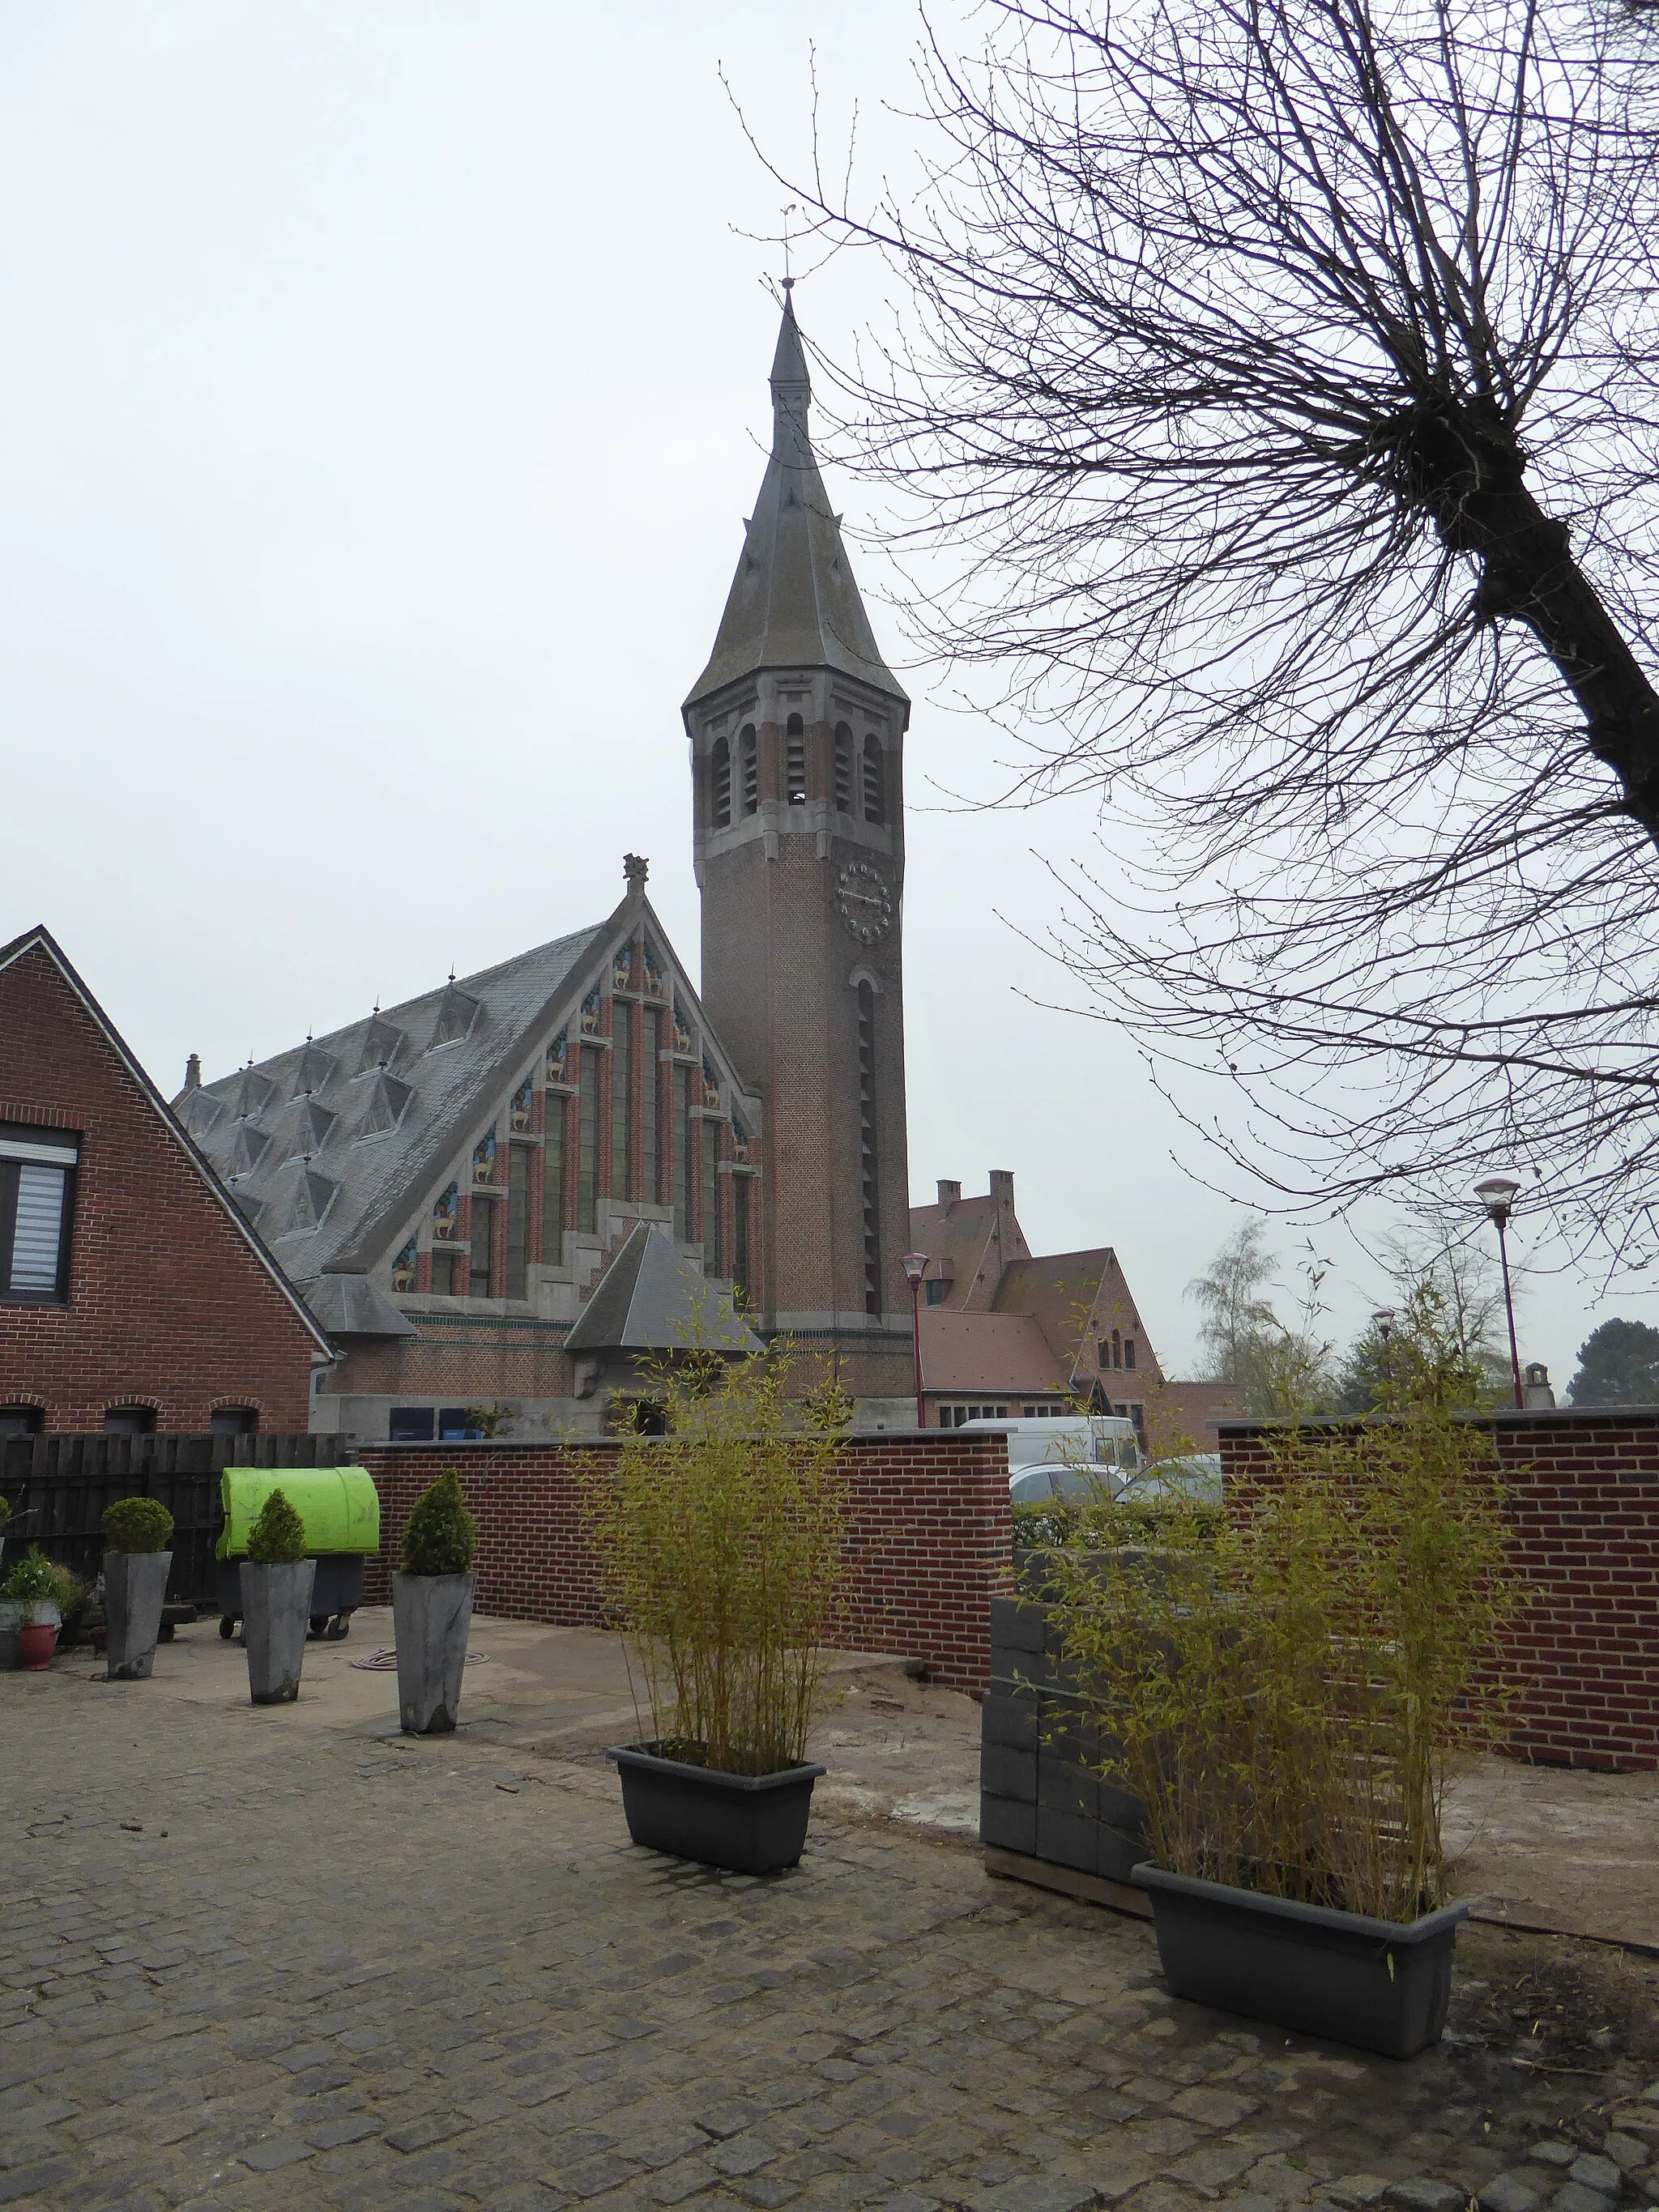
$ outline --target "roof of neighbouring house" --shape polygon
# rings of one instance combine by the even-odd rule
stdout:
[[[1024,1316],[963,1312],[923,1308],[919,1316],[924,1389],[929,1392],[1038,1393],[1051,1395],[1066,1389],[1066,1377],[1036,1322]]]

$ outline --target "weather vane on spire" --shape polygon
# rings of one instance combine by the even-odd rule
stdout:
[[[799,211],[799,204],[792,203],[784,207],[782,240],[785,264],[785,272],[781,280],[782,288],[787,295],[792,293],[795,280],[791,271],[791,246],[789,228],[789,216]]]

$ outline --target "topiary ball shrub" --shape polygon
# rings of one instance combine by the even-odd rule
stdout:
[[[248,1558],[256,1564],[294,1564],[307,1557],[307,1538],[302,1518],[279,1487],[270,1494],[249,1532]]]
[[[475,1521],[465,1508],[457,1472],[453,1468],[440,1477],[416,1504],[403,1534],[402,1572],[414,1576],[434,1577],[465,1573],[472,1568],[476,1555]]]
[[[175,1524],[171,1512],[157,1500],[141,1496],[120,1499],[107,1508],[101,1517],[101,1528],[107,1551],[120,1554],[159,1553],[167,1548]]]

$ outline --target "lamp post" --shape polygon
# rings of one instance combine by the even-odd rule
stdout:
[[[919,1430],[926,1426],[920,1335],[919,1312],[920,1290],[928,1261],[927,1255],[918,1253],[908,1253],[902,1256],[902,1266],[911,1291],[913,1311],[913,1349],[916,1421]]]
[[[1381,1341],[1384,1385],[1391,1397],[1393,1379],[1392,1373],[1391,1339],[1395,1311],[1392,1309],[1378,1309],[1372,1313],[1371,1319]]]
[[[1515,1199],[1522,1186],[1510,1177],[1492,1176],[1474,1188],[1498,1232],[1511,1364],[1515,1407],[1522,1409],[1525,1401],[1516,1338],[1510,1277],[1507,1256],[1506,1232]]]

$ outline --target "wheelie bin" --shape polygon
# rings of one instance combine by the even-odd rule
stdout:
[[[221,1638],[229,1640],[241,1615],[240,1565],[247,1556],[248,1538],[255,1520],[272,1492],[280,1488],[301,1517],[306,1531],[308,1554],[317,1560],[309,1628],[313,1636],[339,1639],[349,1634],[350,1613],[362,1602],[365,1559],[379,1551],[380,1506],[372,1478],[361,1468],[275,1469],[227,1468],[222,1476],[223,1524],[216,1550]]]

